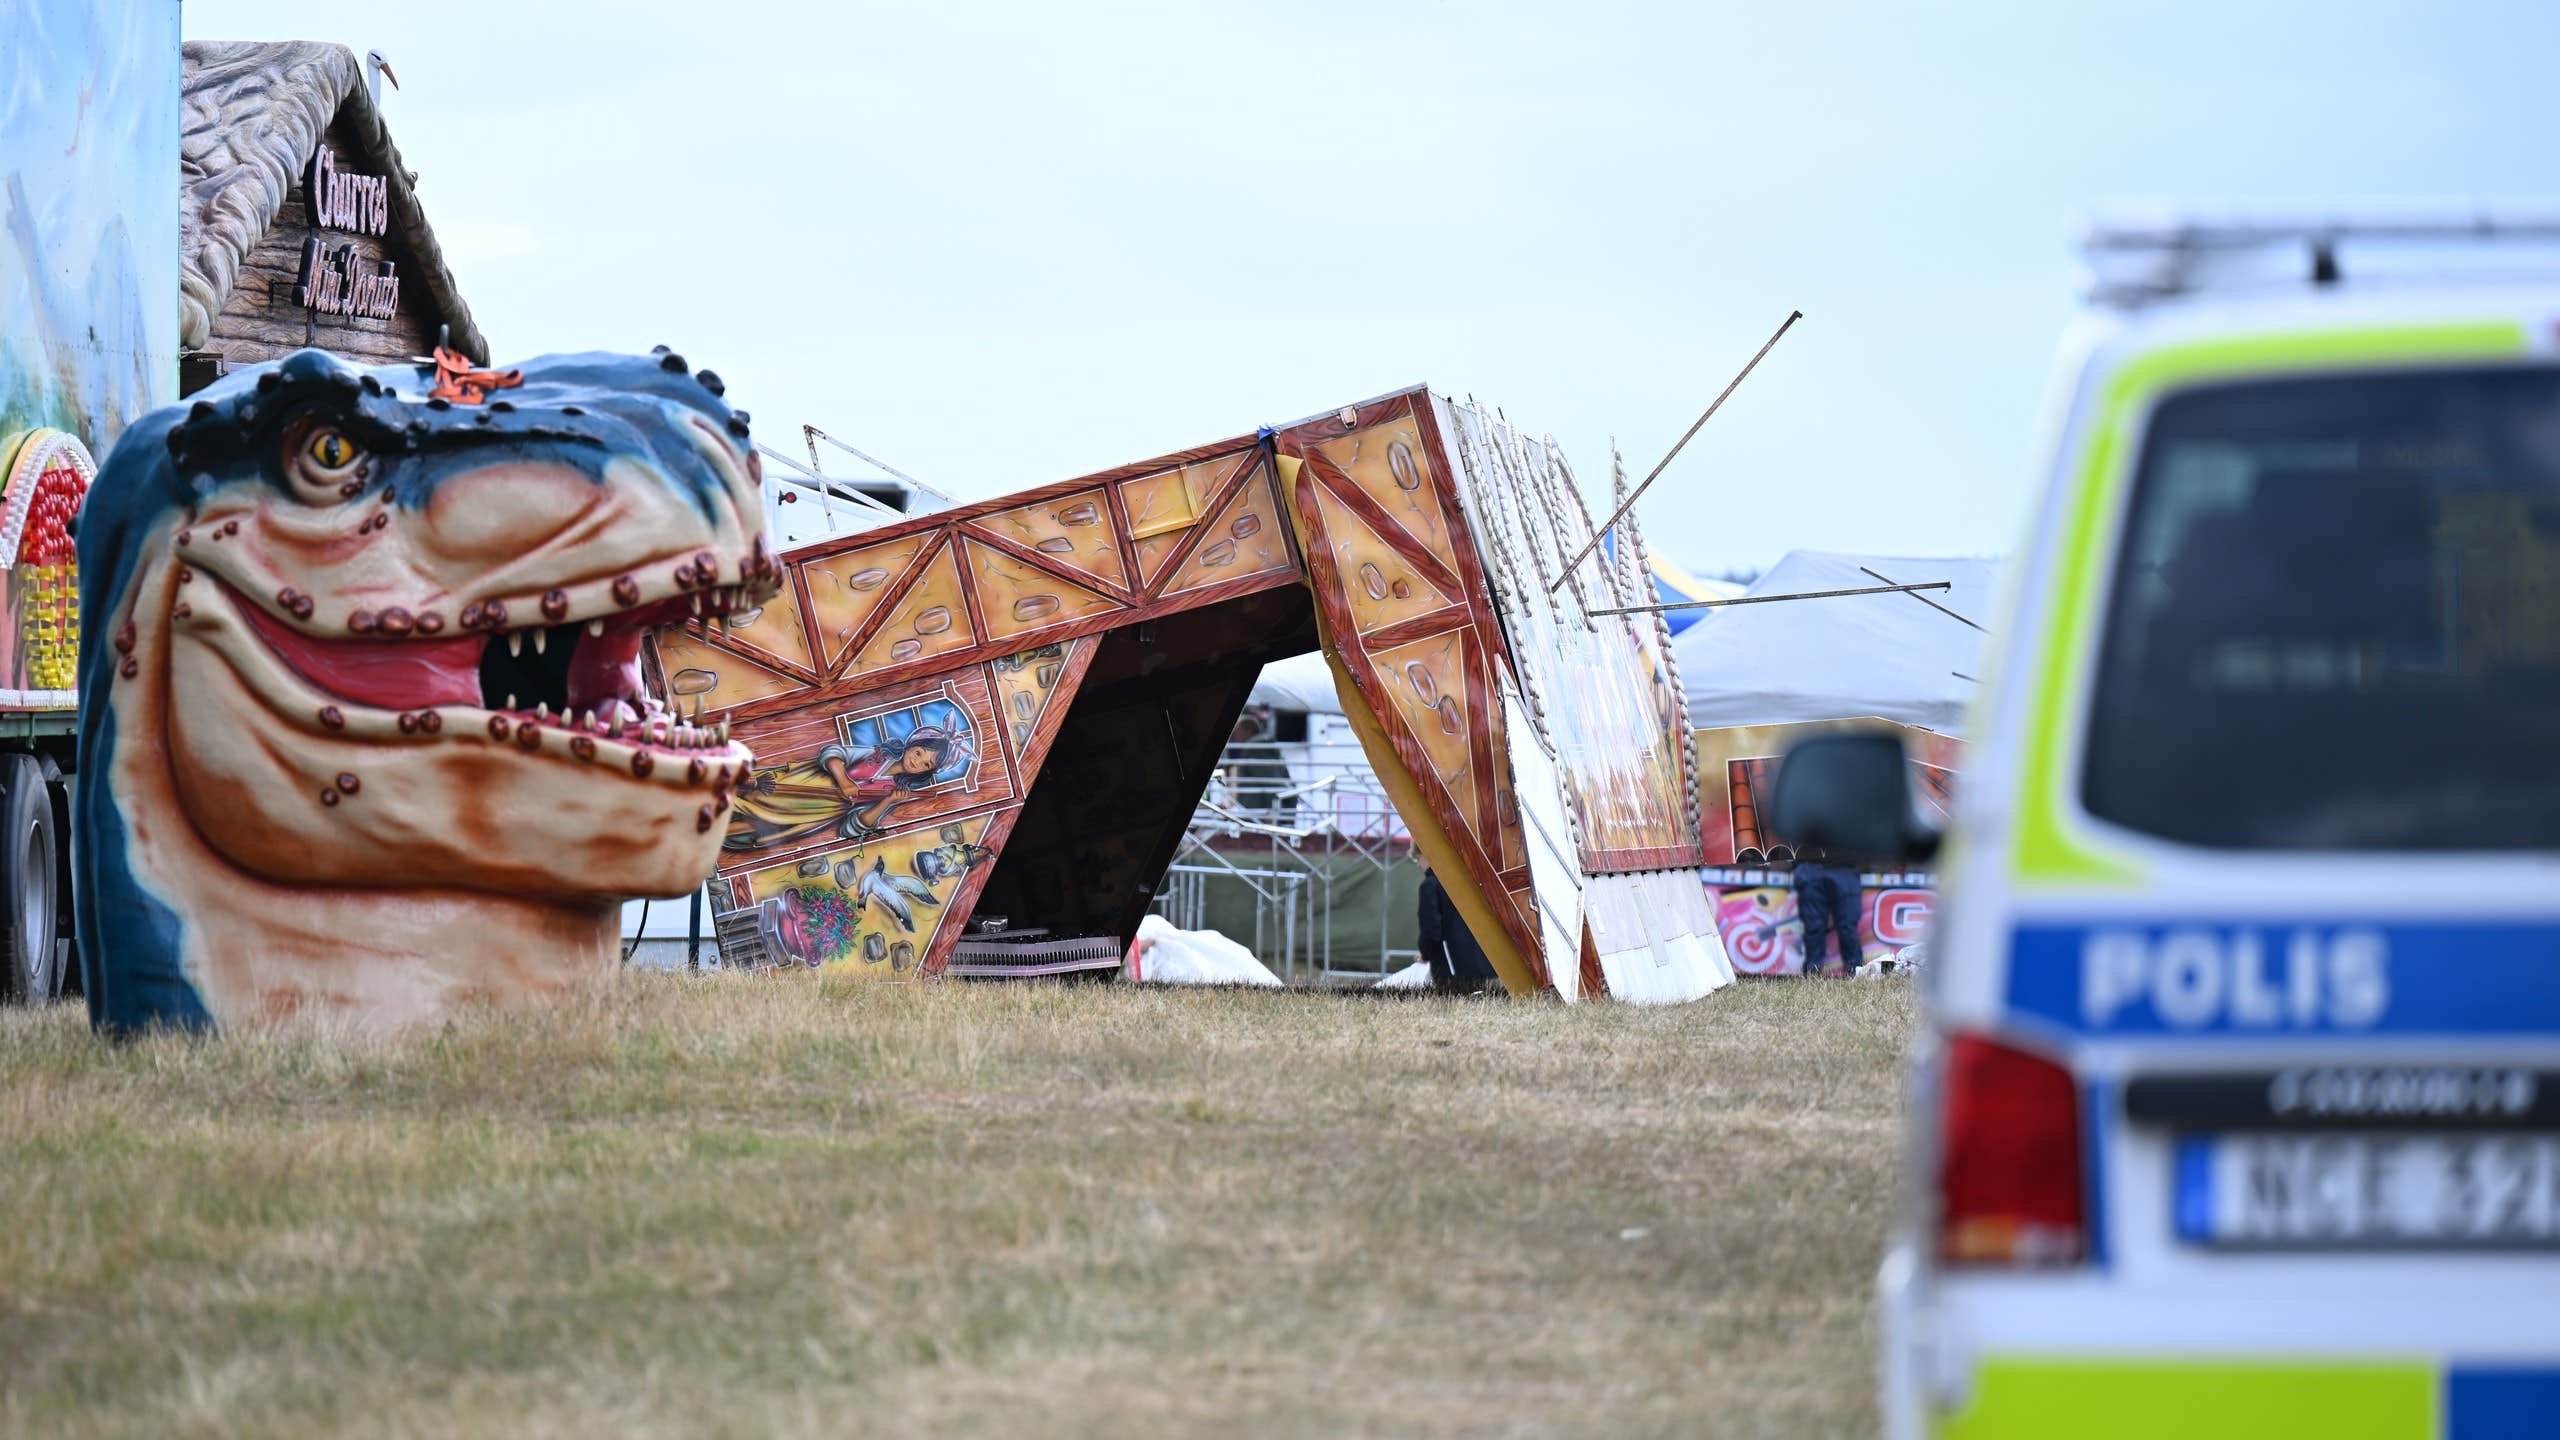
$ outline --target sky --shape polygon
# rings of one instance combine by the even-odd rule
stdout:
[[[1612,439],[1640,478],[1793,309],[1805,315],[1638,507],[1651,546],[1701,572],[1761,569],[1795,547],[1912,555],[2003,553],[2025,525],[2047,368],[2078,296],[2073,236],[2093,207],[2130,200],[2212,204],[2550,197],[2558,183],[2560,4],[2149,0],[2149,4],[1575,4],[1443,3],[880,5],[753,0],[378,7],[328,0],[188,0],[187,38],[329,39],[386,55],[400,83],[383,108],[462,291],[502,362],[548,351],[668,345],[720,372],[766,442],[790,450],[811,423],[965,499],[987,497],[1295,419],[1416,382],[1483,401],[1562,443],[1596,509],[1605,508]]]

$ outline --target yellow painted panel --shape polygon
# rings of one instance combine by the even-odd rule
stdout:
[[[878,545],[856,549],[831,558],[806,563],[803,568],[813,613],[813,628],[825,653],[827,669],[840,662],[852,637],[931,538],[930,531]]]
[[[1173,530],[1138,539],[1134,542],[1142,583],[1149,586],[1153,585],[1182,539],[1185,531]]]
[[[1027,746],[1042,714],[1052,701],[1073,645],[1093,643],[1082,640],[1056,643],[994,660],[990,666],[997,711],[1012,737],[1017,753]]]
[[[970,561],[978,586],[980,605],[992,638],[1003,638],[1026,633],[1074,619],[1124,608],[1116,601],[1028,565],[973,541],[968,543]]]
[[[1103,490],[1096,489],[997,513],[978,522],[990,531],[1108,585],[1125,588],[1129,582]]]
[[[798,966],[884,979],[915,975],[939,928],[949,920],[945,908],[970,870],[992,858],[980,845],[987,820],[983,817],[928,825],[817,856],[771,866],[749,875],[750,897],[775,953]]]
[[[787,584],[761,607],[731,616],[724,630],[728,639],[748,645],[787,662],[815,669],[796,591]]]
[[[1276,498],[1266,471],[1251,476],[1222,510],[1206,524],[1209,531],[1165,588],[1169,594],[1244,576],[1294,567],[1295,562],[1284,536]]]
[[[1313,488],[1326,530],[1326,537],[1342,581],[1343,599],[1352,614],[1355,628],[1365,635],[1397,622],[1444,608],[1457,598],[1443,593],[1406,558],[1319,484]]]
[[[1464,647],[1460,634],[1450,633],[1377,652],[1370,656],[1385,693],[1428,756],[1437,777],[1449,791],[1456,807],[1473,821],[1475,813]]]
[[[897,608],[867,642],[847,673],[875,670],[961,649],[973,644],[977,638],[972,627],[953,549],[947,545],[933,558],[897,603]]]
[[[1342,435],[1312,447],[1342,469],[1362,491],[1372,498],[1431,554],[1455,571],[1457,566],[1442,507],[1441,492],[1432,475],[1416,422],[1409,416],[1392,424]]]
[[[1134,539],[1142,539],[1187,528],[1198,516],[1200,506],[1206,501],[1210,489],[1237,461],[1232,455],[1201,465],[1185,466],[1119,482],[1119,489]]]
[[[690,715],[698,698],[705,712],[717,712],[751,701],[805,687],[804,681],[698,639],[679,627],[659,631],[656,639],[661,665],[680,708]]]

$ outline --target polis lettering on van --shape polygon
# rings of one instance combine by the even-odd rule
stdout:
[[[2081,950],[2081,1019],[2094,1030],[2123,1024],[2146,1011],[2164,1028],[2181,1031],[2231,1030],[2267,1032],[2370,1029],[2383,1019],[2390,1005],[2389,944],[2379,931],[2357,928],[2327,931],[2305,928],[2269,932],[2243,926],[2235,929],[2175,928],[2160,932],[2099,929],[2087,934]]]

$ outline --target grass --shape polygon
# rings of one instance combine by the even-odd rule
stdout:
[[[384,1042],[312,1033],[101,1045],[73,1007],[0,1013],[0,1433],[53,1435],[902,1434],[1168,1435],[1847,1434],[1874,1431],[1869,1285],[1889,1206],[1910,996],[1901,984],[1759,983],[1678,1009],[1061,987],[911,986],[631,977],[550,1011],[482,1014]]]

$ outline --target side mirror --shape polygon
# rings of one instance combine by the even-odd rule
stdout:
[[[1800,846],[1813,845],[1838,854],[1898,863],[1923,863],[1935,856],[1941,836],[1921,820],[1913,803],[1911,774],[1900,739],[1892,734],[1821,735],[1798,743],[1784,756],[1769,810],[1775,833]]]

